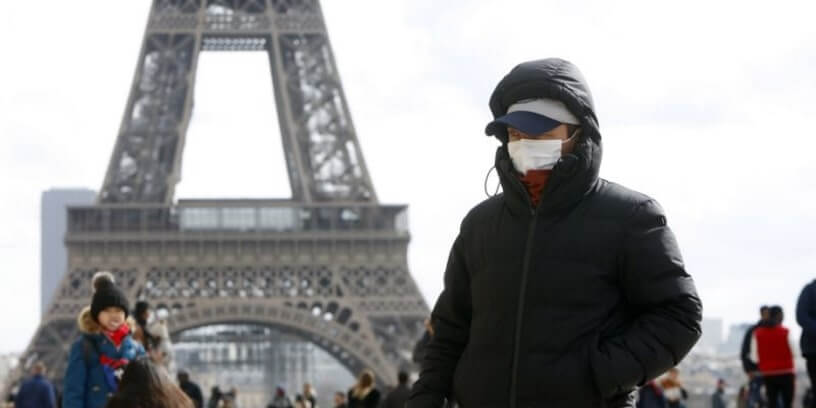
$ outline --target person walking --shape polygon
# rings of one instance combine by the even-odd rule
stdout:
[[[757,323],[748,328],[743,338],[741,350],[741,358],[743,369],[748,377],[748,406],[752,408],[757,408],[763,405],[764,399],[762,395],[763,379],[758,367],[755,362],[751,359],[750,353],[751,349],[751,342],[755,331],[757,327],[768,326],[770,323],[770,307],[766,305],[760,306],[760,318]]]
[[[346,393],[342,392],[343,391],[339,391],[335,393],[333,400],[333,408],[348,408],[346,401]]]
[[[387,394],[380,407],[381,408],[404,408],[407,401],[410,395],[410,388],[408,384],[409,377],[407,373],[401,370],[398,374],[398,385]]]
[[[568,61],[553,58],[522,63],[511,70],[496,86],[489,103],[494,119],[485,130],[500,141],[494,160],[503,191],[477,205],[465,216],[451,250],[444,276],[444,288],[432,311],[433,333],[407,407],[412,408],[440,407],[448,397],[467,407],[633,407],[638,386],[661,374],[681,361],[701,336],[702,305],[661,206],[651,197],[599,178],[602,153],[601,132],[590,89],[577,67]],[[633,152],[632,162],[643,152]]]
[[[211,388],[210,399],[208,400],[207,407],[210,408],[217,408],[220,403],[223,394],[219,386],[214,386]]]
[[[33,365],[31,372],[31,377],[21,384],[14,400],[15,408],[56,408],[57,406],[55,390],[53,386],[45,377],[46,369],[44,363],[38,362]]]
[[[104,408],[195,408],[194,403],[181,388],[175,385],[162,367],[148,358],[140,358],[130,363],[124,371],[117,391],[109,400]]]
[[[152,313],[149,303],[145,301],[140,301],[136,304],[134,315],[137,324],[133,336],[135,340],[142,344],[149,356],[154,362],[161,365],[171,374],[174,370],[174,358],[172,344],[166,322],[165,320],[158,318]]]
[[[293,404],[290,398],[286,394],[285,388],[281,385],[278,385],[276,388],[275,394],[272,402],[266,406],[269,408],[293,408]]]
[[[688,394],[679,378],[679,370],[676,368],[672,368],[660,382],[663,393],[666,399],[668,408],[685,408],[684,402],[688,399]]]
[[[222,407],[239,408],[238,391],[236,387],[231,387],[229,391],[223,394],[222,399]]]
[[[816,280],[807,284],[802,290],[798,298],[796,310],[796,316],[797,322],[802,329],[800,340],[800,346],[801,352],[806,361],[806,367],[810,381],[811,389],[816,385]],[[808,401],[811,405],[806,405],[805,408],[816,408],[816,398],[812,398]]]
[[[349,390],[347,402],[348,408],[378,408],[381,397],[381,395],[378,389],[376,389],[375,376],[371,370],[364,370],[359,376],[356,385]]]
[[[63,385],[63,408],[102,408],[112,394],[117,391],[119,381],[126,366],[135,359],[146,356],[143,347],[131,338],[131,326],[127,321],[129,306],[125,293],[116,286],[112,273],[99,271],[92,279],[93,294],[90,306],[83,308],[78,317],[78,324],[81,335],[73,344],[70,350]]]
[[[644,386],[639,389],[638,396],[638,400],[636,406],[638,408],[667,408],[667,403],[663,391],[654,380],[649,380]]]
[[[744,385],[740,387],[736,396],[736,408],[757,408],[755,407],[749,407],[749,389],[747,385]]]
[[[317,393],[314,388],[310,383],[304,383],[303,388],[303,396],[310,404],[312,408],[317,408]]]
[[[741,350],[741,359],[744,372],[750,376],[754,373],[758,373],[758,368],[755,362],[750,357],[750,347],[754,332],[757,327],[769,325],[770,319],[770,307],[766,305],[762,305],[759,310],[760,314],[760,318],[758,322],[748,328],[743,338]]]
[[[300,394],[296,394],[294,404],[294,408],[312,408],[312,407],[311,403]]]
[[[770,311],[770,325],[757,327],[754,332],[751,349],[752,360],[756,363],[763,378],[769,408],[778,408],[781,400],[782,408],[790,408],[794,399],[795,371],[792,348],[789,337],[789,330],[782,325],[784,318],[783,309],[779,306],[771,306]]]
[[[717,386],[715,391],[711,397],[711,408],[727,408],[727,405],[725,397],[725,382],[722,378],[717,381]]]
[[[195,383],[190,380],[189,373],[183,370],[179,370],[177,374],[177,379],[179,383],[179,386],[184,392],[193,402],[196,408],[203,408],[204,400],[203,394],[199,385]]]

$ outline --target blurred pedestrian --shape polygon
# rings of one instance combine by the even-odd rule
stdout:
[[[333,408],[347,408],[346,397],[346,393],[342,392],[343,391],[339,391],[335,393],[333,400]]]
[[[757,323],[748,328],[743,338],[741,350],[741,358],[743,369],[749,379],[748,390],[748,406],[752,408],[758,408],[763,404],[764,400],[762,393],[763,381],[762,376],[756,363],[750,356],[753,336],[757,327],[764,327],[770,325],[770,307],[766,305],[760,306],[760,317]]]
[[[290,398],[286,394],[285,388],[281,384],[276,387],[274,398],[273,396],[273,401],[268,404],[266,408],[293,408],[293,404]]]
[[[15,397],[14,403],[16,408],[57,408],[55,391],[53,385],[45,378],[46,368],[42,362],[36,362],[31,369],[31,377],[22,383]]]
[[[749,408],[749,403],[748,405],[749,399],[749,388],[746,384],[740,387],[740,388],[736,396],[736,408]],[[751,408],[757,408],[755,407],[750,407]]]
[[[222,398],[222,406],[230,408],[239,408],[238,397],[238,392],[236,387],[231,387],[229,391],[225,393]]]
[[[649,380],[644,386],[639,389],[638,396],[637,408],[667,408],[667,403],[662,390],[656,382],[655,380]]]
[[[407,401],[410,395],[410,388],[408,384],[409,377],[407,373],[401,370],[398,374],[398,386],[389,392],[383,401],[381,408],[404,408]]]
[[[688,398],[688,394],[681,381],[679,375],[679,371],[676,367],[669,370],[665,377],[660,382],[660,386],[666,399],[668,408],[685,408],[685,402]]]
[[[348,401],[347,399],[348,408],[378,408],[381,398],[380,391],[376,389],[375,376],[371,370],[364,370],[359,376],[356,384],[348,393]]]
[[[752,359],[758,366],[764,382],[768,404],[769,408],[778,408],[781,401],[783,408],[791,408],[794,396],[795,369],[792,348],[789,337],[789,330],[781,324],[784,320],[784,310],[779,306],[771,306],[770,311],[770,325],[759,327],[755,329],[752,341],[751,352]]]
[[[179,383],[179,386],[185,393],[193,402],[196,408],[203,408],[203,394],[198,384],[195,383],[190,380],[189,373],[183,370],[179,370],[177,374],[177,379]]]
[[[295,408],[311,408],[311,403],[307,400],[300,394],[296,394],[295,398],[294,407]]]
[[[717,381],[717,386],[715,391],[711,397],[711,404],[712,408],[726,408],[727,406],[725,395],[725,382],[722,378]]]
[[[207,403],[208,408],[218,408],[218,406],[222,397],[222,393],[219,386],[213,386],[211,389],[210,399],[208,401],[208,405]]]
[[[806,360],[806,367],[810,379],[811,389],[816,385],[816,281],[812,281],[803,288],[798,298],[796,312],[796,318],[798,323],[802,329],[800,341],[800,346],[802,354]],[[811,398],[805,408],[816,408],[816,399]]]
[[[309,383],[304,383],[303,388],[303,397],[311,404],[311,408],[317,408],[317,393],[313,386]]]
[[[154,362],[163,366],[171,374],[174,370],[174,361],[172,343],[166,321],[153,313],[148,302],[144,301],[138,301],[134,311],[134,317],[137,323],[134,333],[134,339],[141,343],[150,357]]]

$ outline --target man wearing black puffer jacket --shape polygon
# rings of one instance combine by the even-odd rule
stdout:
[[[489,102],[494,118],[485,131],[502,142],[494,160],[504,191],[474,207],[464,219],[450,255],[444,279],[445,286],[431,314],[435,334],[427,347],[419,380],[415,383],[407,408],[438,408],[447,400],[457,402],[461,408],[532,408],[633,407],[637,387],[667,371],[684,357],[699,338],[702,307],[693,282],[684,269],[680,251],[659,204],[651,198],[598,177],[601,159],[601,137],[590,91],[581,73],[572,63],[559,59],[546,59],[519,64],[498,84]]]

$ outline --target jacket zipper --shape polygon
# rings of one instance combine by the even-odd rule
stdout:
[[[510,407],[515,408],[517,405],[517,383],[519,356],[519,352],[521,336],[521,329],[523,317],[523,313],[526,290],[527,278],[530,261],[531,252],[537,219],[537,211],[531,208],[531,213],[532,219],[528,233],[526,248],[524,257],[522,274],[520,286],[519,301],[517,309],[514,346],[513,353],[513,360],[511,380],[510,400]]]
[[[538,211],[541,206],[541,202],[537,207],[532,207],[532,202],[527,195],[525,187],[518,182],[530,207],[530,213],[532,217],[528,231],[526,246],[523,263],[522,275],[520,284],[519,301],[517,309],[515,332],[515,338],[513,352],[513,360],[511,376],[510,403],[510,408],[517,408],[517,393],[518,369],[520,354],[520,345],[524,306],[526,297],[527,278],[530,266],[530,261],[534,237],[538,216]],[[541,193],[542,195],[551,189],[553,178],[551,178],[547,187]],[[558,167],[559,161],[555,167]],[[554,167],[553,172],[556,172]]]
[[[520,348],[521,332],[525,299],[528,272],[535,229],[537,222],[538,205],[535,209],[532,206],[532,202],[526,195],[525,190],[525,197],[530,205],[530,214],[532,217],[528,231],[526,246],[523,263],[522,275],[520,285],[519,300],[517,308],[513,354],[512,373],[511,371],[510,408],[517,408],[517,383]]]

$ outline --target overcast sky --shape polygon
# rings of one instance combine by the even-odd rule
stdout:
[[[486,102],[497,81],[518,62],[552,56],[570,59],[582,69],[593,91],[604,141],[602,176],[655,197],[663,206],[703,299],[706,317],[724,317],[727,323],[754,320],[760,303],[779,303],[793,314],[796,296],[816,272],[815,159],[816,30],[814,2],[688,1],[553,1],[323,0],[323,8],[359,140],[381,202],[409,205],[413,238],[410,250],[410,270],[431,305],[440,291],[447,253],[465,213],[484,198],[483,183],[498,143],[482,135],[490,115]],[[39,320],[39,203],[41,191],[54,187],[99,188],[114,144],[136,63],[149,7],[148,0],[88,0],[82,1],[8,2],[0,16],[0,139],[0,340],[0,352],[23,350]],[[199,61],[195,110],[187,137],[183,173],[177,197],[285,197],[289,195],[267,61],[261,53],[205,53]]]

